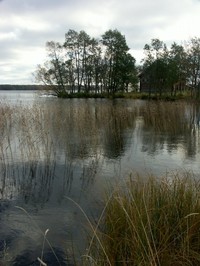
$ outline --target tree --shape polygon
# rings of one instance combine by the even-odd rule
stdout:
[[[157,91],[158,93],[159,91],[160,97],[163,91],[167,86],[168,66],[167,68],[168,60],[168,51],[166,46],[163,42],[158,39],[151,39],[151,44],[147,44],[144,46],[144,50],[146,57],[143,61],[143,69],[142,71],[148,76],[149,86],[149,96],[153,90],[157,95]]]
[[[78,89],[78,92],[80,92],[81,86],[81,81],[82,77],[81,70],[81,59],[83,51],[83,50],[81,46],[81,39],[78,32],[75,31],[70,29],[65,35],[65,40],[64,47],[66,51],[66,59],[67,57],[66,64],[71,67],[70,68],[72,72],[70,73],[71,79],[71,85],[74,91],[75,87],[76,85]]]
[[[183,46],[178,44],[174,42],[171,46],[171,48],[169,52],[168,67],[168,84],[171,89],[172,93],[176,94],[176,91],[175,84],[186,84],[187,76],[187,55]]]
[[[107,80],[104,83],[108,92],[114,93],[119,90],[123,90],[130,83],[132,79],[132,75],[134,75],[135,64],[135,60],[129,53],[128,55],[129,48],[126,43],[125,37],[117,30],[107,30],[102,36],[102,43],[105,47],[104,60],[103,59],[105,74],[103,78]],[[131,70],[130,66],[134,67]]]
[[[89,47],[90,54],[88,58],[89,64],[88,63],[89,67],[88,66],[91,75],[92,81],[92,83],[95,89],[95,90],[97,94],[100,90],[101,87],[101,93],[102,91],[102,83],[101,85],[102,77],[102,50],[101,46],[97,40],[96,39],[92,39],[91,42],[90,49]]]
[[[200,95],[200,55],[200,38],[194,37],[189,42],[187,46],[187,53],[188,71],[189,81],[197,96],[199,97]]]
[[[64,92],[66,83],[67,82],[65,74],[65,65],[63,61],[62,54],[62,46],[60,43],[51,41],[46,43],[46,47],[48,54],[49,59],[44,65],[44,66],[39,65],[36,72],[36,80],[41,81],[46,85],[50,86],[56,93],[57,94]]]

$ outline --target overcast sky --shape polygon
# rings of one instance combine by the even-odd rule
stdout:
[[[138,65],[143,55],[143,48],[146,43],[150,43],[152,38],[158,38],[163,41],[170,47],[170,44],[175,41],[180,44],[193,37],[200,37],[200,0],[113,0],[11,0],[0,0],[0,84],[30,84],[34,82],[32,75],[37,65],[43,63],[46,55],[45,46],[46,41],[55,40],[64,43],[64,35],[69,29],[73,29],[77,31],[84,30],[92,37],[100,37],[107,29],[117,29],[126,37],[127,43],[131,50],[131,54],[136,58]]]

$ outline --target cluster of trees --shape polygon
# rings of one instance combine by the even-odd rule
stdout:
[[[181,45],[174,42],[168,50],[166,44],[158,39],[152,39],[150,44],[145,44],[144,49],[144,58],[141,65],[136,67],[134,57],[129,53],[129,49],[125,37],[117,30],[108,30],[102,35],[100,39],[91,38],[85,31],[78,32],[74,30],[69,30],[65,35],[65,40],[63,44],[53,41],[47,42],[46,46],[48,54],[48,60],[43,65],[39,65],[36,72],[36,79],[55,91],[58,96],[62,96],[77,92],[92,93],[115,93],[121,91],[128,91],[128,88],[137,88],[138,80],[138,75],[140,78],[140,84],[141,91],[146,91],[161,94],[164,92],[170,92],[175,95],[178,90],[182,91],[188,89],[197,96],[200,96],[200,38],[193,38]]]
[[[137,85],[137,74],[134,57],[129,52],[129,48],[123,35],[117,30],[109,30],[104,33],[99,40],[92,38],[84,31],[78,32],[74,30],[69,30],[65,35],[65,42],[62,44],[55,42],[47,42],[46,46],[48,53],[48,60],[43,66],[39,65],[36,72],[36,79],[44,84],[49,86],[59,95],[63,95],[69,93],[80,92],[93,93],[114,93],[127,90],[131,86]]]
[[[183,90],[188,89],[197,96],[199,96],[200,90],[200,38],[195,37],[191,39],[183,45],[180,45],[174,42],[168,50],[166,44],[158,39],[152,39],[150,44],[146,44],[144,47],[145,58],[143,60],[143,64],[141,67],[141,78],[148,79],[148,87],[149,93],[154,92],[161,94],[164,91],[170,91],[174,94],[179,90]]]

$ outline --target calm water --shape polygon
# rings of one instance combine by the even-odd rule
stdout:
[[[199,177],[200,145],[200,109],[198,105],[178,103],[151,103],[137,100],[116,100],[72,99],[66,100],[49,97],[30,91],[0,91],[0,150],[0,265],[40,265],[36,258],[41,257],[49,265],[73,265],[72,259],[74,253],[77,261],[81,264],[81,256],[84,252],[87,233],[89,226],[77,203],[91,219],[97,219],[101,208],[101,201],[104,197],[106,189],[117,182],[124,182],[130,173],[135,173],[163,175],[172,171],[191,171]],[[43,235],[48,228],[47,238],[49,242],[45,241]]]

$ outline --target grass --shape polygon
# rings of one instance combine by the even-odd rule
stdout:
[[[93,263],[92,265],[150,265],[154,266],[159,265],[163,266],[167,265],[200,265],[200,203],[199,199],[200,193],[200,181],[195,180],[191,173],[181,177],[175,173],[174,176],[161,178],[151,177],[144,179],[138,176],[135,178],[131,177],[127,183],[123,188],[116,189],[112,196],[107,202],[103,217],[99,222],[98,237],[98,242],[93,236],[87,255]],[[90,265],[87,260],[86,265]]]
[[[167,135],[173,136],[178,135],[178,134],[183,136],[184,135],[188,136],[188,134],[190,135],[192,131],[192,128],[195,124],[193,120],[194,119],[194,115],[192,111],[188,107],[187,103],[183,103],[181,102],[168,104],[170,103],[157,102],[153,102],[155,103],[150,103],[145,105],[141,110],[141,114],[143,117],[144,124],[145,128],[152,130],[156,133],[169,134]]]

